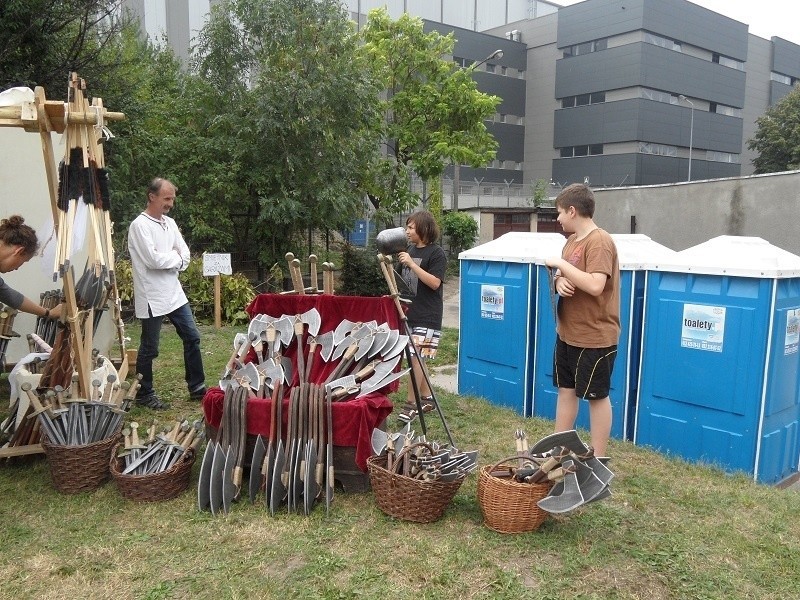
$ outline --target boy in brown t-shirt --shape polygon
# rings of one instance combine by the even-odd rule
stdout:
[[[546,266],[556,269],[555,289],[559,295],[557,337],[554,355],[554,384],[558,389],[555,430],[559,432],[573,429],[578,410],[579,397],[589,400],[591,443],[597,456],[605,456],[612,423],[612,413],[609,392],[620,329],[619,306],[619,268],[616,247],[610,235],[595,224],[593,218],[595,203],[592,191],[584,184],[573,184],[563,189],[556,199],[557,218],[564,231],[572,234],[565,244],[561,257],[546,258]]]

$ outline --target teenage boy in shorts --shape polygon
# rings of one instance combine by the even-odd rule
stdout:
[[[591,443],[596,456],[606,456],[612,420],[612,412],[609,392],[620,329],[619,267],[616,247],[610,235],[593,222],[595,203],[593,192],[585,184],[573,184],[563,189],[556,199],[557,218],[564,231],[571,234],[563,249],[561,257],[546,258],[546,266],[556,269],[555,288],[559,296],[556,346],[554,353],[554,384],[558,389],[555,432],[573,429],[579,406],[579,398],[589,401]]]

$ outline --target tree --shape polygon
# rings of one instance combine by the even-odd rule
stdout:
[[[393,22],[384,8],[370,11],[363,33],[365,48],[375,66],[384,90],[382,103],[385,119],[385,157],[378,166],[370,194],[377,208],[391,215],[412,208],[420,199],[410,192],[409,181],[412,172],[427,181],[440,177],[446,165],[452,163],[480,167],[493,160],[497,143],[483,122],[493,114],[500,98],[479,92],[470,70],[461,68],[451,60],[454,44],[453,33],[443,36],[437,32],[424,33],[422,19],[405,14]]]
[[[378,90],[353,25],[336,0],[231,0],[214,5],[208,25],[200,33],[192,67],[196,78],[196,105],[191,127],[203,165],[192,164],[196,159],[184,157],[193,201],[189,209],[192,221],[200,224],[208,207],[224,207],[233,217],[212,225],[228,228],[238,248],[253,248],[266,268],[292,247],[298,233],[310,228],[347,228],[364,212],[364,182],[377,158],[380,129]]]
[[[194,247],[196,228],[182,218],[185,203],[191,201],[184,192],[186,174],[181,173],[182,157],[189,155],[198,158],[195,140],[188,125],[193,113],[192,80],[181,68],[181,64],[167,45],[154,45],[142,37],[137,27],[126,27],[114,41],[112,50],[121,60],[117,78],[98,89],[91,88],[100,96],[108,110],[124,112],[126,119],[109,125],[115,136],[104,143],[104,152],[110,177],[111,207],[119,248],[124,245],[128,225],[142,210],[146,202],[145,189],[152,177],[161,176],[175,181],[180,193],[175,212],[188,241]],[[219,233],[220,243],[231,241],[224,231]],[[207,216],[212,222],[220,213],[215,212]]]
[[[456,256],[463,250],[471,248],[478,236],[479,231],[478,224],[472,216],[465,212],[454,211],[450,211],[443,217],[443,233],[449,240],[452,254]]]
[[[77,71],[80,76],[99,88],[116,77],[119,62],[113,53],[107,51],[126,22],[120,8],[121,0],[3,0],[0,5],[0,86],[4,88],[16,86],[42,86],[50,96],[58,98],[66,94],[69,71]]]
[[[800,87],[796,87],[756,120],[757,129],[753,138],[748,141],[748,148],[759,154],[753,161],[756,174],[786,171],[800,168]]]

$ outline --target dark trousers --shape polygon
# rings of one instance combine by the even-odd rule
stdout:
[[[200,348],[200,334],[195,322],[190,306],[186,303],[172,312],[162,316],[145,318],[141,320],[142,331],[136,364],[137,373],[142,374],[141,387],[137,395],[141,397],[153,393],[153,360],[158,356],[161,326],[164,318],[168,319],[175,328],[183,343],[184,352],[185,379],[190,393],[203,388],[205,383],[205,377]]]

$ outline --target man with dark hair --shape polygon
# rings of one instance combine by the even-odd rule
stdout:
[[[555,276],[555,289],[559,295],[556,349],[554,353],[554,384],[558,389],[555,430],[559,432],[573,429],[578,410],[579,397],[589,401],[591,443],[597,456],[605,456],[612,423],[612,413],[609,392],[620,330],[619,283],[619,267],[616,247],[610,235],[595,224],[593,218],[595,204],[593,192],[585,184],[571,184],[556,197],[557,218],[564,231],[571,234],[565,245],[561,257],[546,258],[546,266],[557,269]]]
[[[170,407],[158,397],[153,388],[153,361],[158,355],[161,324],[165,316],[174,326],[184,345],[185,378],[190,398],[197,401],[202,400],[206,392],[204,371],[200,347],[200,336],[189,303],[178,278],[178,273],[189,268],[190,252],[174,220],[166,215],[174,206],[177,189],[171,182],[162,178],[154,178],[147,188],[147,204],[145,210],[130,224],[128,240],[133,275],[135,311],[142,324],[141,338],[136,365],[137,372],[142,376],[140,389],[137,395],[137,404],[157,410]]]

